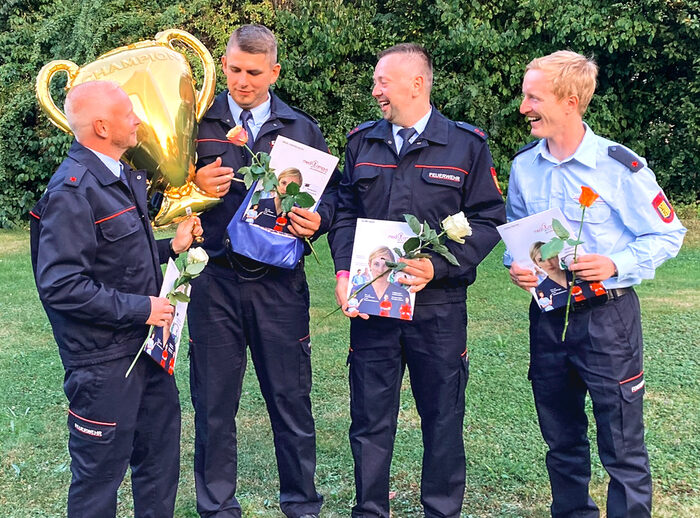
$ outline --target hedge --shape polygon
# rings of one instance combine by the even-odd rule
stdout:
[[[81,65],[115,47],[150,38],[165,28],[180,28],[195,34],[217,58],[223,53],[229,33],[242,23],[264,23],[279,36],[282,71],[275,92],[318,119],[334,154],[342,155],[346,132],[362,121],[381,116],[370,94],[377,51],[399,42],[414,41],[425,45],[435,58],[434,105],[448,117],[478,125],[490,133],[490,142],[501,184],[506,185],[512,153],[530,140],[527,124],[518,111],[523,68],[532,58],[565,48],[595,57],[600,67],[599,86],[585,118],[596,132],[626,145],[647,158],[661,185],[675,202],[697,202],[700,191],[700,94],[700,0],[580,0],[574,3],[551,0],[412,0],[276,0],[227,2],[219,0],[161,1],[153,0],[6,0],[0,12],[0,227],[26,222],[27,214],[65,154],[72,140],[49,123],[34,100],[34,80],[40,68],[51,59],[69,59]],[[64,94],[60,79],[53,83],[53,96],[60,105]],[[218,75],[218,88],[225,88],[223,73]]]

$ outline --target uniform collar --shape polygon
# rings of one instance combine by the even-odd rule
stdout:
[[[122,167],[121,163],[113,158],[95,150],[88,147],[100,160],[117,178],[121,178],[121,173]]]
[[[271,106],[272,100],[269,94],[267,100],[249,111],[251,113],[254,125],[259,126],[270,118],[271,112]],[[238,124],[242,124],[241,118],[241,114],[243,110],[234,100],[229,94],[227,97],[227,101],[229,108],[229,110]]]
[[[411,127],[416,131],[415,136],[410,140],[412,141],[421,136],[422,133],[425,129],[429,120],[433,108],[430,105],[429,111],[419,120]],[[399,131],[404,128],[403,127],[392,123],[392,133],[395,140],[397,136]]]
[[[86,166],[98,180],[103,185],[109,185],[114,183],[120,181],[119,177],[115,176],[111,170],[98,158],[94,151],[81,144],[75,139],[68,153],[69,157]],[[125,171],[129,168],[125,167]]]
[[[595,134],[585,122],[583,122],[585,130],[584,136],[576,151],[569,157],[561,161],[552,156],[548,149],[546,139],[541,139],[536,148],[536,152],[533,161],[539,157],[555,164],[566,163],[574,160],[592,169],[596,169],[597,149],[597,139]]]
[[[439,144],[446,145],[448,141],[448,135],[449,121],[433,106],[431,112],[430,117],[420,137],[432,142]],[[392,124],[383,119],[379,121],[365,134],[365,138],[372,139],[387,140],[393,138],[392,128]]]
[[[236,124],[229,107],[228,98],[229,94],[228,90],[224,90],[217,95],[212,105],[204,116],[205,119],[216,120],[220,120],[232,127]],[[285,103],[270,90],[269,92],[270,98],[270,116],[269,120],[279,119],[288,120],[293,120],[299,118],[293,109]]]

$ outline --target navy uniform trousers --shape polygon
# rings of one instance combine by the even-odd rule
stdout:
[[[409,370],[411,386],[421,420],[424,450],[421,481],[421,499],[426,517],[442,517],[459,518],[465,484],[465,460],[462,434],[466,386],[468,378],[468,356],[466,350],[467,315],[465,302],[417,306],[412,321],[372,316],[367,320],[351,319],[351,351],[348,357],[352,421],[349,434],[354,461],[357,503],[352,510],[352,518],[389,517],[389,491],[390,467],[397,424],[401,385],[405,367]]]
[[[319,513],[323,499],[315,490],[315,430],[310,401],[311,371],[309,328],[309,295],[302,263],[294,269],[264,268],[261,274],[246,279],[232,269],[211,263],[193,283],[189,313],[191,369],[191,395],[195,413],[195,479],[199,514],[203,517],[241,517],[241,508],[235,496],[237,481],[237,449],[235,416],[238,410],[247,359],[246,350],[248,346],[271,421],[280,482],[280,507],[287,517],[295,518],[306,513]]]
[[[117,491],[130,464],[132,471],[132,487],[134,502],[134,516],[138,518],[168,518],[173,517],[180,462],[180,408],[175,379],[144,354],[138,361],[128,378],[123,377],[134,357],[125,357],[93,365],[66,369],[64,390],[69,402],[68,424],[70,432],[68,445],[71,456],[72,481],[69,489],[67,514],[69,518],[107,518],[116,516]]]
[[[639,302],[635,291],[630,291],[603,304],[585,303],[570,314],[566,340],[562,343],[561,338],[564,322],[564,309],[542,313],[533,302],[530,308],[531,380],[541,431],[549,449],[546,458],[552,493],[551,513],[554,518],[574,517],[586,518],[599,517],[599,510],[589,495],[589,483],[591,475],[585,396],[589,392],[597,427],[597,442],[600,459],[610,478],[607,501],[607,518],[639,518],[651,516],[651,476],[645,443],[642,410],[644,389],[642,337]]]

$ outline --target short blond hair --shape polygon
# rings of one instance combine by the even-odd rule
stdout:
[[[553,93],[559,99],[573,95],[577,96],[579,100],[578,110],[580,114],[584,114],[591,100],[596,87],[598,67],[594,60],[572,51],[558,51],[543,57],[533,59],[526,67],[526,72],[530,70],[541,70],[552,82]]]
[[[369,265],[371,266],[372,260],[376,257],[384,257],[388,259],[393,262],[395,260],[395,256],[393,252],[389,247],[385,246],[379,246],[372,251],[369,255],[368,260]]]
[[[301,188],[301,184],[302,186],[303,179],[301,171],[297,168],[293,167],[290,167],[285,169],[280,173],[278,177],[278,181],[280,181],[284,178],[291,177],[298,179],[298,183]]]

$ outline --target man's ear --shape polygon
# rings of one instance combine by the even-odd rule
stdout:
[[[425,77],[421,75],[418,75],[413,78],[412,87],[413,85],[413,91],[414,97],[420,96],[425,88]]]
[[[281,70],[281,65],[277,62],[272,68],[272,79],[270,84],[274,84],[278,78]]]
[[[571,96],[567,97],[566,103],[567,107],[568,108],[573,112],[578,112],[579,101],[579,97],[576,95],[569,95]]]
[[[107,138],[109,133],[107,122],[101,119],[93,120],[93,129],[96,135],[102,138]]]

